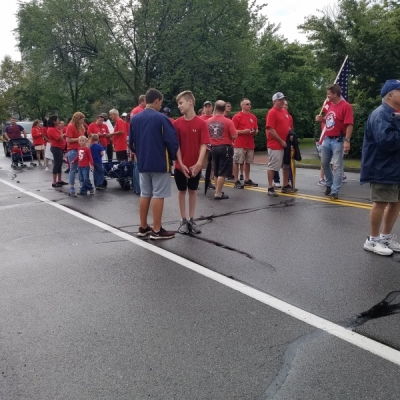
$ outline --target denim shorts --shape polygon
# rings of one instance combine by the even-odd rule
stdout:
[[[141,197],[148,198],[165,198],[171,196],[171,176],[170,172],[154,172],[156,173],[148,172],[139,173],[141,193]]]

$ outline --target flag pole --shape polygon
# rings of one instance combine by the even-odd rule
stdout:
[[[340,75],[343,69],[348,58],[348,55],[346,55],[345,59],[335,79],[334,84],[336,83],[339,78]],[[319,115],[321,115],[325,106],[327,99],[325,99],[320,111]]]

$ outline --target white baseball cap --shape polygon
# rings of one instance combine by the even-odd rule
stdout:
[[[272,101],[280,100],[286,97],[282,92],[278,92],[274,94],[272,98]]]

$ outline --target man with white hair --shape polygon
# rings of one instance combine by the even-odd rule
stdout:
[[[113,109],[109,111],[110,118],[114,123],[114,132],[109,135],[113,138],[114,150],[116,153],[116,157],[118,161],[122,162],[128,160],[127,149],[127,133],[125,127],[125,123],[123,119],[119,117],[119,113],[117,109]]]
[[[372,208],[370,214],[370,234],[363,246],[365,250],[389,257],[394,252],[400,252],[400,244],[396,242],[392,230],[400,212],[400,160],[399,156],[400,148],[400,114],[396,114],[396,110],[400,110],[400,80],[393,79],[385,82],[381,90],[382,104],[370,114],[365,128],[362,154],[360,183],[370,183],[371,191]],[[382,231],[379,230],[383,221]]]

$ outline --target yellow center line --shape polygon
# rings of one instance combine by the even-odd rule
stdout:
[[[297,193],[280,193],[279,191],[279,196],[283,196],[313,201],[335,205],[342,206],[357,208],[362,209],[366,209],[370,210],[372,208],[372,204],[365,203],[347,200],[332,200],[326,197],[322,197],[313,195]],[[262,193],[268,193],[268,188],[252,187],[246,187],[243,189],[247,190],[254,191]],[[225,182],[224,186],[234,188],[234,184],[229,182]],[[201,181],[204,182],[204,180]]]

